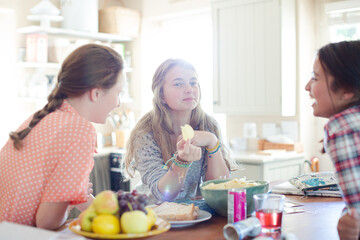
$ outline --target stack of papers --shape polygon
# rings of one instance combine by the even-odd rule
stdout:
[[[305,195],[303,191],[294,186],[290,183],[289,182],[285,182],[275,186],[271,189],[272,194],[273,193],[285,194],[294,195]],[[340,191],[320,190],[316,190],[314,191],[308,191],[307,190],[306,195],[310,196],[314,196],[333,197],[341,197],[341,195]]]

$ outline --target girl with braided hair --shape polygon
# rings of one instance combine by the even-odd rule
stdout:
[[[95,150],[96,134],[95,127],[89,122],[104,123],[110,111],[121,104],[119,96],[122,90],[124,74],[123,73],[124,64],[120,55],[110,47],[94,44],[87,44],[73,51],[64,61],[59,72],[57,85],[48,97],[48,102],[45,106],[30,117],[15,131],[10,133],[10,138],[0,152],[0,221],[7,221],[49,229],[56,229],[62,225],[66,219],[68,211],[75,205],[82,211],[92,202],[91,187],[89,176],[93,166],[93,154]]]

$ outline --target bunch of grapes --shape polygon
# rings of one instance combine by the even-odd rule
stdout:
[[[119,205],[120,212],[119,210],[119,218],[125,212],[133,210],[138,210],[143,211],[146,215],[147,213],[146,209],[145,211],[145,207],[147,204],[148,196],[144,194],[140,194],[135,190],[134,189],[131,193],[120,190],[117,192],[117,196]]]

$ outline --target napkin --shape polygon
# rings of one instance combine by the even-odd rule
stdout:
[[[28,240],[82,240],[86,240],[84,237],[76,235],[75,233],[71,234],[60,232],[56,232],[42,229],[34,227],[4,221],[0,223],[0,239],[13,240],[25,239]]]

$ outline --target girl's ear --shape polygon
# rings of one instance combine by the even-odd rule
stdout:
[[[354,97],[354,93],[352,92],[344,91],[344,93],[342,95],[342,100],[349,101],[347,100],[352,100]]]
[[[94,102],[96,102],[98,100],[99,94],[99,90],[98,88],[94,88],[89,91],[90,100]]]

